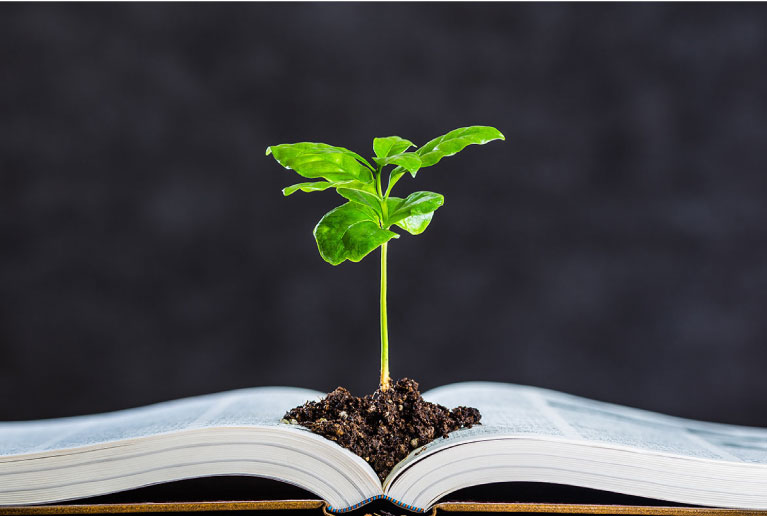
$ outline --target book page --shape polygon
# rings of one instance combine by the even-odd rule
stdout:
[[[209,427],[232,426],[276,427],[288,409],[310,400],[316,400],[323,395],[317,391],[287,387],[257,387],[189,398],[103,414],[24,422],[0,422],[0,457],[74,448],[178,431]]]
[[[750,463],[767,464],[767,429],[700,422],[578,397],[540,388],[488,382],[471,382],[441,387],[424,393],[427,400],[450,407],[461,405],[474,406],[482,413],[482,425],[456,432],[446,439],[436,441],[412,454],[469,441],[519,436],[577,441],[596,446],[616,446],[687,457]]]

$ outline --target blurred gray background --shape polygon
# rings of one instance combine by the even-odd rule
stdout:
[[[333,191],[283,198],[279,189],[301,179],[263,155],[267,144],[318,140],[371,155],[371,137],[397,134],[421,144],[456,127],[475,124],[496,125],[508,140],[469,149],[397,184],[396,193],[433,189],[447,197],[429,229],[420,237],[404,236],[389,247],[391,374],[416,378],[424,389],[462,380],[489,380],[530,384],[686,417],[767,426],[767,170],[767,9],[765,5],[683,4],[324,4],[0,5],[0,420],[31,419],[106,411],[191,395],[259,385],[292,385],[327,390],[343,384],[359,395],[375,390],[378,378],[378,256],[332,268],[320,259],[311,232],[319,217],[342,201]]]

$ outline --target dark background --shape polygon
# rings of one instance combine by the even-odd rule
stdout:
[[[341,200],[331,191],[283,198],[279,189],[300,179],[263,155],[268,144],[318,140],[371,155],[371,137],[398,134],[419,144],[456,127],[478,124],[497,126],[508,140],[472,148],[397,184],[396,194],[425,189],[444,193],[447,201],[423,236],[404,236],[389,247],[391,374],[417,378],[424,389],[461,380],[493,380],[536,385],[692,418],[767,426],[767,234],[767,65],[767,10],[764,5],[348,4],[324,4],[132,5],[1,5],[0,10],[0,420],[29,419],[106,411],[191,395],[257,385],[293,385],[328,390],[342,383],[358,394],[371,392],[378,383],[378,256],[332,268],[319,257],[311,232],[318,219]]]

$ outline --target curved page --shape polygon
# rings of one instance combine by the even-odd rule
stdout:
[[[385,490],[390,496],[422,508],[427,507],[449,492],[472,485],[508,481],[533,481],[562,483],[684,503],[745,508],[767,508],[767,430],[693,421],[586,399],[540,388],[485,382],[471,382],[437,388],[424,394],[425,399],[448,406],[469,405],[479,408],[483,416],[482,425],[458,432],[415,451],[397,466],[384,483]]]
[[[0,505],[40,503],[67,500],[103,494],[181,479],[217,475],[255,475],[292,483],[310,491],[338,507],[346,507],[382,493],[380,483],[369,465],[352,453],[308,431],[279,422],[286,409],[318,397],[321,393],[303,389],[275,387],[263,387],[202,396],[104,414],[28,422],[0,423]]]

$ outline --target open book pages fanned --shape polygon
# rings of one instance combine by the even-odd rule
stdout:
[[[469,405],[481,409],[482,425],[456,432],[416,450],[396,466],[382,484],[366,461],[335,444],[302,428],[279,422],[287,409],[322,396],[320,392],[288,387],[259,387],[197,397],[98,415],[26,422],[0,422],[0,505],[36,504],[73,500],[184,479],[220,475],[253,475],[295,484],[323,498],[333,512],[345,512],[381,497],[415,511],[425,511],[449,493],[467,487],[489,483],[522,481],[564,484],[693,505],[748,509],[767,509],[767,429],[698,422],[591,400],[543,389],[500,383],[474,382],[444,386],[424,393],[425,399],[447,406]]]

